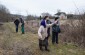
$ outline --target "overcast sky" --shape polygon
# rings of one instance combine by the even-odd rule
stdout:
[[[26,15],[28,14],[26,13],[34,15],[39,15],[44,12],[48,12],[53,15],[54,14],[58,11],[56,10],[59,9],[63,12],[70,13],[76,13],[78,11],[76,7],[76,6],[77,6],[79,10],[79,11],[83,11],[85,8],[85,0],[0,0],[0,3],[4,5],[9,9],[11,13],[15,14],[19,14]],[[75,7],[75,3],[76,5]]]

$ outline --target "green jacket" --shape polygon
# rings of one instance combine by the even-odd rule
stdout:
[[[21,28],[22,33],[24,33],[24,23],[22,23]]]

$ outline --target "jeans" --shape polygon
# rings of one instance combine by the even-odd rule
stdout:
[[[16,25],[16,32],[18,32],[18,25]]]

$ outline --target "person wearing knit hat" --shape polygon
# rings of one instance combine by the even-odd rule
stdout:
[[[39,47],[42,52],[43,50],[42,46],[43,47],[45,47],[45,50],[48,51],[49,51],[48,46],[47,33],[47,28],[52,26],[52,25],[56,23],[56,20],[55,22],[51,24],[47,24],[46,21],[49,17],[47,16],[46,15],[42,21],[41,20],[40,26],[38,30],[39,42]]]

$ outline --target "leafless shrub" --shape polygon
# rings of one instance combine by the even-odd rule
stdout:
[[[10,18],[10,12],[9,11],[4,5],[0,4],[0,21],[3,22],[8,22],[8,21]]]
[[[62,41],[65,42],[71,42],[79,46],[85,47],[85,18],[84,20],[85,17],[83,16],[82,15],[81,19],[69,19],[69,21],[67,22],[68,23],[62,26],[61,24],[61,29],[63,33],[62,36]]]
[[[35,20],[36,21],[30,20],[32,21],[27,21],[25,24],[25,31],[27,32],[31,32],[35,34],[36,34],[39,27],[39,22]]]

